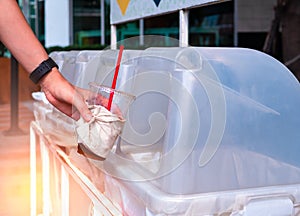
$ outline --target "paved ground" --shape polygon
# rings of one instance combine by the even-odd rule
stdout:
[[[19,126],[25,134],[7,136],[6,132],[10,127],[10,104],[0,105],[0,193],[1,197],[0,206],[0,216],[23,216],[30,215],[30,177],[29,173],[30,169],[29,164],[29,127],[30,123],[33,119],[33,115],[30,109],[30,102],[20,104],[19,109]]]

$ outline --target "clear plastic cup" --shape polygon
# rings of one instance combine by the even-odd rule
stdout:
[[[121,133],[125,122],[126,116],[129,106],[136,97],[124,92],[113,89],[109,87],[98,84],[93,82],[94,83],[89,83],[90,88],[89,94],[87,100],[88,105],[94,116],[90,122],[85,122],[81,118],[77,123],[77,133],[79,140],[78,152],[83,154],[89,158],[102,160],[105,159],[108,154],[113,146],[115,142]],[[111,99],[111,105],[109,106],[110,97]]]
[[[90,90],[90,94],[87,101],[89,105],[100,105],[108,109],[109,99],[111,96],[112,98],[111,108],[109,109],[112,113],[117,115],[125,119],[129,106],[135,99],[135,96],[132,95],[125,92],[119,91],[103,85],[98,84],[94,82],[90,82],[92,83],[89,83]]]

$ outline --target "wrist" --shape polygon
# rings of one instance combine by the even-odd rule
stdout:
[[[52,58],[49,57],[49,58],[40,63],[40,65],[32,71],[29,77],[35,84],[38,84],[43,78],[45,76],[49,73],[55,68],[59,69],[58,68],[58,65],[54,62]]]
[[[56,83],[56,84],[60,83],[60,81],[64,79],[63,77],[57,68],[53,67],[55,68],[52,68],[50,72],[44,75],[40,80],[38,84],[39,84],[42,89],[44,88],[48,88],[52,85]]]

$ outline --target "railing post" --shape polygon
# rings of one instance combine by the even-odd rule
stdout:
[[[18,86],[19,76],[18,63],[14,56],[11,56],[11,77],[10,86],[11,90],[10,101],[10,129],[7,131],[5,131],[5,135],[20,135],[25,133],[19,128],[19,108],[18,110],[19,104]]]

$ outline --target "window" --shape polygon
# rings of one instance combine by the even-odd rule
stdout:
[[[233,1],[227,1],[229,2],[220,3],[202,7],[196,8],[190,10],[189,19],[189,41],[190,45],[195,46],[233,46]]]
[[[99,44],[101,35],[100,28],[100,0],[74,0],[73,3],[73,22],[74,40],[74,44],[81,45],[88,45]]]

